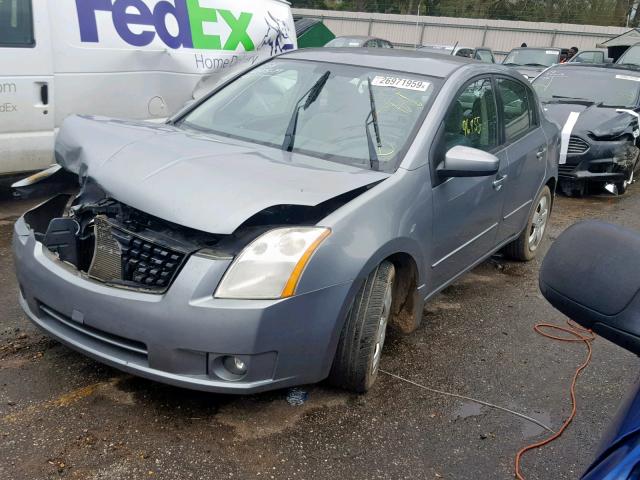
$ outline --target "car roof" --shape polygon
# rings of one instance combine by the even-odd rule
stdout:
[[[514,50],[551,50],[560,51],[563,49],[560,47],[518,47],[516,48],[511,49]]]
[[[420,46],[417,48],[436,49],[454,49],[473,48],[475,47],[471,47],[463,45],[438,44],[425,44]]]
[[[640,72],[640,67],[632,64],[615,64],[607,63],[607,64],[571,62],[566,62],[568,63],[554,65],[554,66],[548,68],[580,68],[593,69],[607,71],[629,71]]]
[[[335,38],[338,39],[345,39],[360,40],[364,40],[379,39],[379,37],[360,35],[346,35],[344,36],[340,36]]]
[[[373,68],[387,69],[442,78],[448,77],[456,70],[468,64],[477,64],[477,62],[467,58],[420,51],[395,49],[352,49],[323,47],[325,48],[314,48],[302,49],[283,54],[278,58],[284,58],[363,66]]]

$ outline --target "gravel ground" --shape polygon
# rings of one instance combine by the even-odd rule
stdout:
[[[4,201],[0,207],[0,479],[259,479],[315,479],[320,478],[379,479],[506,479],[513,477],[513,458],[519,448],[546,436],[542,427],[502,411],[429,392],[384,374],[371,392],[359,397],[320,384],[306,387],[310,399],[300,407],[289,406],[284,391],[244,397],[212,395],[165,386],[131,376],[92,361],[45,337],[26,320],[18,305],[10,247],[12,222],[34,202]],[[556,429],[571,410],[567,389],[572,375],[585,356],[584,344],[553,343],[535,334],[532,328],[536,322],[565,322],[544,300],[536,287],[540,260],[527,264],[510,263],[493,257],[428,303],[421,328],[411,336],[389,338],[381,368],[429,387],[482,399],[529,415]],[[560,440],[525,457],[524,469],[528,479],[576,479],[589,463],[602,433],[638,372],[638,359],[600,338],[594,344],[594,359],[578,385],[579,412],[576,420]],[[635,185],[625,197],[558,198],[545,248],[569,225],[584,218],[600,218],[640,230],[640,186]]]

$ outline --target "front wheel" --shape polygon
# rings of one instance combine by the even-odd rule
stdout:
[[[635,166],[634,168],[632,168],[628,176],[625,180],[621,182],[617,182],[615,185],[617,190],[618,195],[622,195],[625,194],[629,186],[633,183],[634,183],[634,176],[635,172],[634,171]]]
[[[516,240],[506,246],[504,251],[507,256],[512,259],[522,261],[529,261],[535,258],[539,247],[543,239],[546,230],[551,209],[552,199],[551,192],[548,186],[545,186],[535,200],[535,207],[532,211],[527,222],[527,226]]]
[[[393,288],[395,277],[395,269],[392,263],[385,261],[378,266],[368,277],[360,289],[348,314],[340,338],[329,378],[329,382],[336,386],[360,393],[367,392],[375,382],[378,373],[379,365],[386,336],[387,326],[393,302]]]

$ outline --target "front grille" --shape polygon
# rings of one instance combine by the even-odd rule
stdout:
[[[159,293],[166,290],[177,273],[185,258],[185,254],[158,244],[141,236],[117,226],[110,222],[106,216],[95,216],[94,223],[95,240],[94,255],[88,274],[93,278],[108,283],[125,286],[140,286]]]
[[[94,220],[94,228],[95,242],[94,255],[88,272],[90,277],[106,282],[122,280],[122,258],[120,245],[112,234],[112,228],[105,216],[97,216]]]
[[[567,154],[582,154],[589,150],[590,146],[586,141],[579,137],[575,136],[571,136],[569,141]]]
[[[562,175],[566,175],[571,173],[575,170],[576,166],[574,165],[560,165],[558,166],[559,174]]]

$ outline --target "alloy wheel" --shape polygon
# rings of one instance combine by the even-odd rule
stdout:
[[[542,241],[546,227],[549,215],[549,200],[547,196],[542,196],[540,199],[533,216],[529,238],[529,247],[531,251],[535,251]]]

